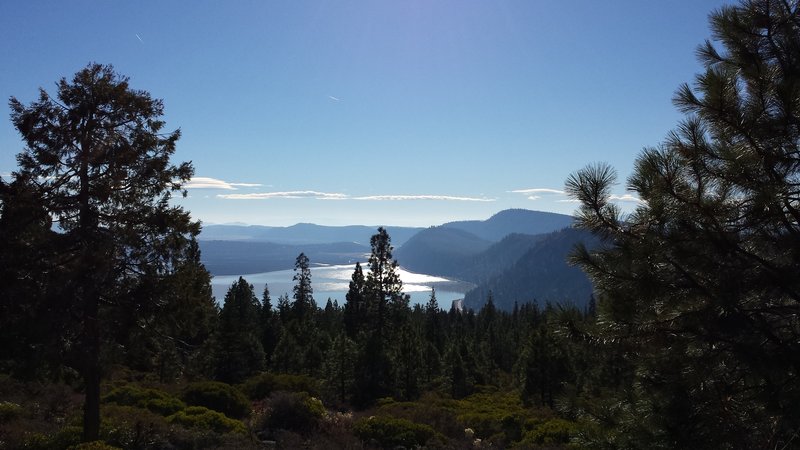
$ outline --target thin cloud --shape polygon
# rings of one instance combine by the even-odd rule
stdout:
[[[412,201],[419,200],[444,201],[494,202],[496,199],[486,198],[438,195],[382,195],[360,196],[352,196],[342,193],[323,192],[310,190],[294,191],[269,192],[222,194],[217,195],[217,198],[236,200],[258,200],[281,199],[304,199],[327,200],[346,200],[369,201]]]
[[[137,34],[135,34],[135,36],[143,45],[144,43],[141,37]]]
[[[220,194],[216,196],[219,198],[237,200],[256,200],[279,199],[301,199],[305,198],[330,200],[335,199],[346,199],[348,195],[339,193],[330,193],[306,190],[306,191],[265,192],[259,193],[235,194]]]
[[[214,189],[233,190],[237,190],[237,187],[258,187],[263,185],[255,183],[233,183],[209,177],[194,177],[182,187],[186,189]]]
[[[615,201],[626,202],[643,203],[643,200],[640,199],[630,194],[626,194],[622,195],[611,195],[609,198],[610,200]]]
[[[527,197],[529,201],[530,200],[536,200],[541,199],[541,196],[536,195],[532,195]]]
[[[566,193],[562,190],[547,188],[531,188],[529,189],[523,189],[508,191],[512,193],[527,194],[537,195],[535,194],[552,194],[563,195]]]
[[[622,202],[640,203],[644,203],[644,201],[630,194],[626,194],[622,195],[613,195],[609,196],[609,200],[613,201]],[[556,202],[563,203],[580,203],[580,200],[576,199],[562,199],[560,200],[556,200]]]
[[[341,100],[340,98],[330,95],[326,96],[331,100],[336,102],[340,102]]]
[[[494,202],[496,199],[469,197],[438,195],[376,195],[372,196],[353,197],[354,200],[375,201],[396,201],[419,200],[429,200],[452,201],[486,202]]]

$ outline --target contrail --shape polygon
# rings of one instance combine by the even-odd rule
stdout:
[[[144,43],[141,37],[137,34],[135,34],[135,36],[142,44]]]

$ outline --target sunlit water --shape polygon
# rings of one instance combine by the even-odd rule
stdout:
[[[441,308],[449,309],[453,300],[462,299],[465,293],[474,286],[469,283],[423,274],[419,274],[407,271],[401,268],[399,272],[403,285],[404,292],[410,295],[412,304],[419,303],[424,305],[430,299],[431,289],[436,288],[436,297]],[[344,305],[345,297],[354,269],[355,265],[322,265],[311,267],[311,278],[314,298],[319,306],[323,307],[329,298],[337,300],[340,305]],[[292,295],[294,284],[293,280],[294,270],[277,271],[242,275],[249,283],[253,285],[257,296],[260,300],[265,284],[268,284],[273,306],[277,305],[278,296],[284,294]],[[221,305],[228,288],[238,279],[239,275],[213,276],[212,281],[213,294]]]

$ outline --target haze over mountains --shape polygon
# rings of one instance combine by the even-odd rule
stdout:
[[[573,222],[572,216],[519,209],[500,211],[486,220],[458,221],[428,228],[386,227],[395,247],[394,256],[404,268],[413,272],[437,275],[470,282],[477,286],[464,297],[467,307],[478,308],[485,302],[490,290],[497,307],[510,310],[515,303],[534,301],[570,302],[582,307],[587,302],[591,293],[591,285],[581,270],[567,265],[566,257],[578,241],[597,245],[591,234],[568,228]],[[369,239],[378,227],[358,226],[333,227],[310,224],[299,224],[289,227],[242,226],[236,225],[208,225],[199,237],[204,265],[215,275],[234,275],[291,269],[299,252],[304,252],[315,264],[350,264],[366,260],[370,250]]]

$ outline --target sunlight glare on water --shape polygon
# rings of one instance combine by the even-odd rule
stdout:
[[[464,294],[472,285],[441,277],[410,272],[404,269],[400,268],[398,272],[403,283],[403,292],[410,295],[412,303],[425,303],[429,299],[432,288],[436,288],[436,294],[441,307],[448,308],[451,301],[462,298]],[[318,304],[325,301],[329,298],[338,300],[339,304],[343,304],[354,269],[354,265],[319,265],[311,267],[311,277],[314,296]],[[294,270],[283,270],[270,272],[242,275],[254,288],[259,299],[266,283],[268,285],[274,305],[279,295],[286,294],[291,297],[294,285],[293,278]],[[221,304],[226,291],[239,277],[239,275],[213,276],[212,281],[213,294]]]

